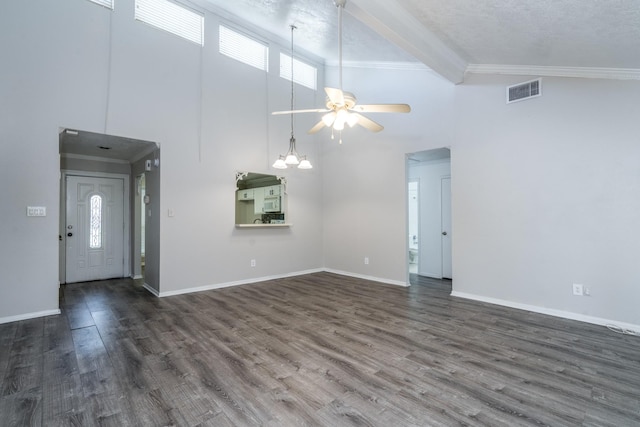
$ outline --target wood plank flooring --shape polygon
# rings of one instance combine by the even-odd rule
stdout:
[[[505,426],[640,426],[640,338],[616,334],[602,327],[450,297],[450,282],[414,277],[419,282],[408,289],[325,273],[320,273],[161,299],[152,296],[133,280],[114,280],[62,286],[60,315],[0,325],[0,426]]]

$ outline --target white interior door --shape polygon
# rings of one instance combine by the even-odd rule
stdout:
[[[451,221],[451,181],[450,177],[441,179],[441,234],[442,256],[442,277],[450,279],[452,278],[452,266]]]
[[[80,176],[66,176],[66,223],[65,227],[66,283],[124,277],[124,180],[117,178],[104,178]]]

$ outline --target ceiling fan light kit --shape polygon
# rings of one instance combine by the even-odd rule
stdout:
[[[340,135],[340,143],[342,143],[341,135],[346,125],[353,127],[357,124],[373,132],[378,132],[384,129],[382,125],[358,113],[366,112],[373,113],[384,113],[388,112],[401,113],[407,113],[411,111],[409,104],[383,104],[357,105],[357,100],[354,94],[342,90],[342,32],[343,10],[348,0],[333,0],[339,11],[339,88],[324,87],[327,95],[326,109],[315,109],[297,110],[285,111],[272,112],[273,115],[286,114],[305,113],[313,112],[320,113],[325,113],[319,122],[307,132],[312,135],[325,127],[332,128],[331,138],[334,139],[334,131],[338,131]]]
[[[293,117],[294,97],[294,80],[293,78],[294,68],[293,35],[296,25],[290,25],[291,31],[291,76],[290,74],[291,82],[291,111],[289,112],[291,117],[291,134],[289,144],[289,150],[285,156],[280,155],[277,160],[273,163],[272,167],[276,169],[286,169],[290,166],[296,166],[300,169],[312,169],[312,165],[305,155],[298,155],[296,148],[296,141],[294,135],[294,121]]]

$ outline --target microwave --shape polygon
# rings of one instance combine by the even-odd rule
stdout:
[[[277,213],[281,211],[280,202],[280,197],[270,197],[264,199],[263,212],[268,213]]]

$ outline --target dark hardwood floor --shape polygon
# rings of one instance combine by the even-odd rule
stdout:
[[[602,327],[450,297],[450,282],[413,277],[417,283],[408,289],[325,273],[320,273],[161,299],[157,299],[131,280],[115,280],[62,286],[60,315],[0,325],[0,426],[46,425],[101,426],[455,426],[640,426],[640,338],[616,334]]]

